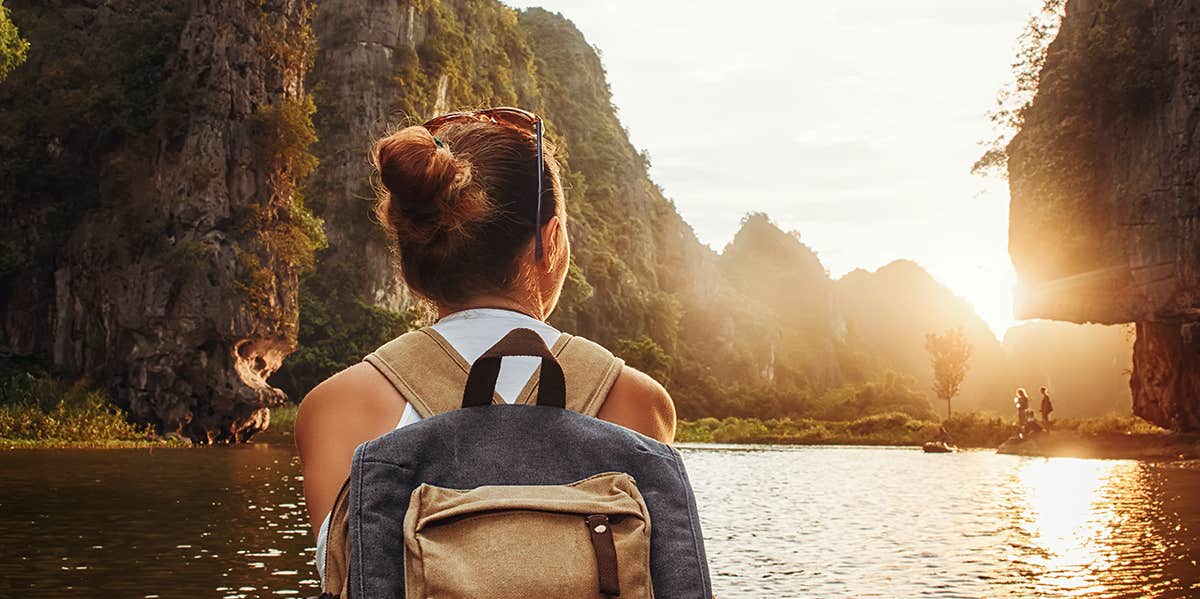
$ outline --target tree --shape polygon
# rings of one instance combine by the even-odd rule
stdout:
[[[937,397],[947,403],[947,419],[951,414],[951,400],[956,395],[965,376],[973,349],[966,338],[962,326],[955,329],[948,329],[941,335],[930,333],[926,335],[926,346],[934,373],[933,389]]]
[[[10,73],[25,61],[29,42],[21,38],[17,28],[11,19],[9,9],[3,6],[3,0],[0,0],[0,81],[4,81]]]

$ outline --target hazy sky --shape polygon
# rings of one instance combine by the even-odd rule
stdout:
[[[986,115],[1000,88],[1010,81],[1018,34],[1042,0],[898,0],[739,2],[664,0],[508,0],[512,6],[541,6],[569,17],[601,53],[619,113],[636,147],[650,153],[653,176],[703,241],[719,251],[729,242],[747,211],[766,211],[781,228],[797,231],[835,277],[857,268],[875,269],[898,258],[914,259],[959,295],[972,302],[999,335],[1011,324],[1011,291],[1015,278],[1007,255],[1008,197],[1004,182],[972,176],[969,168],[981,152],[979,142],[993,135]]]

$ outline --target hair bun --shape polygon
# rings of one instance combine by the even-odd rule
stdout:
[[[482,188],[473,184],[472,167],[466,159],[455,156],[449,148],[438,144],[428,130],[420,126],[410,126],[377,141],[373,150],[374,165],[381,185],[377,213],[381,221],[406,243],[426,244],[445,233],[449,239],[465,237],[471,224],[486,219],[491,209]]]

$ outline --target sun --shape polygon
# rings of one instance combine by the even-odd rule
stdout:
[[[1006,255],[979,257],[964,255],[956,257],[956,261],[939,264],[933,273],[934,277],[958,296],[970,303],[977,314],[981,317],[998,340],[1002,340],[1006,332],[1021,321],[1014,319],[1013,306],[1016,283],[1016,274]]]

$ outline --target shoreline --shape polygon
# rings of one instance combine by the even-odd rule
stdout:
[[[166,439],[140,440],[130,440],[114,439],[91,441],[76,441],[45,439],[24,439],[0,438],[0,451],[11,450],[44,449],[83,449],[98,450],[121,449],[173,449],[199,447],[189,442]]]
[[[1007,440],[996,449],[999,454],[1033,457],[1064,457],[1090,459],[1129,459],[1145,461],[1180,461],[1200,458],[1200,435],[1184,433],[1100,433],[1084,434],[1071,431],[1052,432],[1045,434],[1039,434],[1022,439],[1014,437]]]

